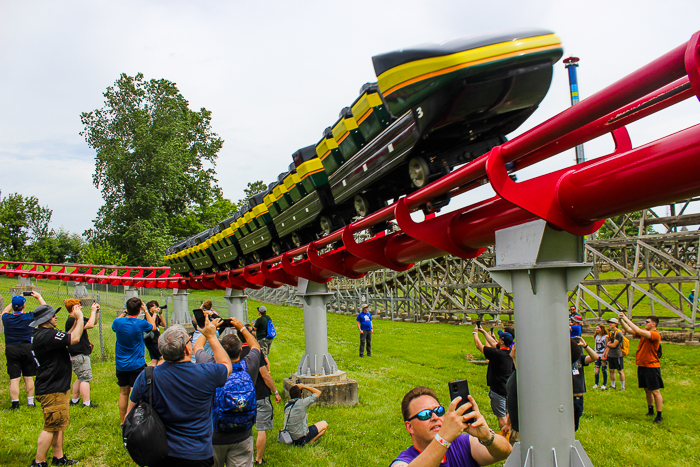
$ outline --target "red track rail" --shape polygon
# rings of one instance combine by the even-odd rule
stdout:
[[[209,289],[278,287],[284,284],[296,285],[299,277],[324,283],[336,276],[359,278],[369,271],[384,268],[403,270],[410,268],[414,262],[450,253],[465,258],[476,257],[494,242],[496,230],[542,217],[554,226],[578,235],[595,232],[608,217],[700,195],[700,124],[634,149],[624,126],[694,96],[700,98],[700,35],[699,31],[687,42],[635,72],[505,144],[391,205],[321,239],[266,261],[234,270],[192,277],[170,276],[169,268],[125,267],[82,265],[55,265],[15,262],[0,263],[0,274],[140,287]],[[606,133],[612,133],[616,146],[612,154],[520,183],[512,182],[504,166],[511,162],[520,170]],[[418,223],[411,220],[410,211],[443,194],[455,196],[489,181],[498,196]],[[382,233],[361,243],[356,242],[354,234],[394,218],[401,230],[388,235]],[[331,251],[319,254],[330,245]]]

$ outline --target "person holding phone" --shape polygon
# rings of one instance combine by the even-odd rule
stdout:
[[[389,467],[405,467],[409,465],[425,467],[473,467],[490,465],[505,459],[511,454],[512,447],[504,437],[495,433],[488,425],[472,396],[467,396],[468,402],[458,407],[462,399],[460,395],[452,401],[447,409],[441,405],[435,392],[428,387],[416,387],[408,392],[402,400],[401,409],[406,431],[411,435],[412,445],[397,456]]]
[[[146,304],[147,312],[150,313],[154,320],[156,327],[154,330],[149,332],[144,335],[144,342],[151,358],[149,365],[154,367],[164,362],[164,359],[158,349],[158,341],[160,334],[160,327],[164,327],[167,326],[163,317],[161,308],[156,300],[152,300]]]
[[[82,396],[83,407],[96,408],[99,406],[91,402],[90,389],[90,383],[93,379],[90,356],[92,349],[87,330],[92,329],[95,325],[97,313],[99,313],[100,305],[96,303],[92,303],[90,317],[83,317],[84,324],[82,333],[78,344],[72,345],[67,348],[71,358],[72,369],[76,376],[76,380],[73,385],[70,406],[78,406]],[[64,300],[64,304],[69,314],[65,324],[65,328],[66,332],[73,328],[76,318],[74,311],[77,308],[82,310],[81,300],[74,298]]]
[[[30,324],[34,319],[34,312],[25,312],[26,295],[37,299],[40,305],[47,305],[38,292],[26,292],[22,295],[14,296],[11,301],[4,309],[2,313],[2,323],[4,328],[5,342],[5,352],[7,364],[6,368],[10,379],[10,393],[11,405],[10,410],[14,411],[19,410],[20,378],[24,378],[28,407],[35,407],[34,397],[35,393],[34,378],[37,371],[36,362],[31,351],[31,338],[33,330]]]
[[[155,330],[156,326],[152,315],[148,313],[144,302],[139,297],[132,297],[126,303],[126,310],[112,322],[112,329],[116,334],[115,357],[117,382],[120,389],[118,403],[120,418],[120,423],[124,424],[131,391],[137,378],[146,366],[145,359],[143,334]],[[140,311],[144,311],[146,320],[138,319]]]
[[[513,337],[510,333],[503,331],[498,331],[498,340],[492,345],[493,338],[487,337],[487,345],[483,345],[479,337],[479,332],[486,334],[482,327],[479,326],[474,329],[473,334],[474,342],[478,350],[484,354],[485,358],[489,360],[487,371],[487,384],[490,388],[489,395],[493,412],[498,419],[499,427],[501,430],[506,426],[508,413],[506,403],[507,395],[506,384],[510,375],[513,370],[513,363],[509,353],[513,344]]]

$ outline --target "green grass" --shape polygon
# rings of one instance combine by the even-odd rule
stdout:
[[[442,324],[396,323],[376,319],[372,358],[358,359],[359,338],[353,316],[328,314],[329,349],[339,367],[359,383],[359,405],[354,407],[312,407],[309,411],[309,421],[327,420],[331,427],[319,443],[303,448],[284,446],[276,442],[276,434],[282,423],[282,404],[275,405],[275,427],[268,437],[268,447],[265,456],[271,467],[295,465],[331,466],[385,466],[411,442],[401,423],[400,400],[407,391],[418,384],[435,388],[443,402],[447,401],[446,382],[467,377],[473,394],[482,407],[488,423],[494,427],[497,421],[490,411],[485,380],[486,367],[468,363],[464,357],[466,353],[481,356],[472,343],[471,328]],[[700,416],[700,378],[697,369],[700,364],[700,348],[665,343],[662,371],[666,388],[662,391],[665,401],[663,425],[655,427],[645,415],[646,405],[642,391],[636,388],[636,370],[633,356],[626,357],[628,390],[624,392],[589,390],[585,400],[585,410],[577,436],[596,467],[643,466],[681,466],[700,465],[700,454],[697,448],[700,438],[691,422]],[[121,443],[117,405],[118,390],[112,361],[93,364],[92,399],[101,406],[91,411],[71,407],[71,424],[65,436],[65,451],[86,466],[132,465]],[[268,305],[269,314],[274,319],[278,334],[271,348],[272,374],[278,387],[295,371],[304,349],[303,311],[299,309]],[[34,454],[36,439],[41,427],[41,411],[23,408],[17,413],[4,412],[0,418],[0,429],[4,441],[0,447],[0,465],[29,465]],[[0,376],[0,398],[2,409],[9,406],[7,374]],[[585,369],[588,388],[593,385],[593,366]],[[638,341],[632,340],[631,355],[635,352]],[[249,309],[259,304],[250,302]]]

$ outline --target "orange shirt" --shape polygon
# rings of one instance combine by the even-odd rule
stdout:
[[[660,335],[657,331],[653,330],[651,332],[651,340],[640,335],[640,341],[636,355],[636,365],[642,367],[650,367],[655,368],[660,367],[660,362],[657,353],[660,343]]]

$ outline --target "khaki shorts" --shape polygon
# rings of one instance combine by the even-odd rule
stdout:
[[[55,393],[36,396],[37,401],[41,404],[44,420],[44,425],[43,430],[49,432],[54,432],[65,431],[69,425],[69,410],[70,390],[63,393]]]
[[[91,363],[90,356],[81,354],[79,355],[71,356],[72,368],[77,377],[80,382],[90,382],[93,378],[91,368]]]

